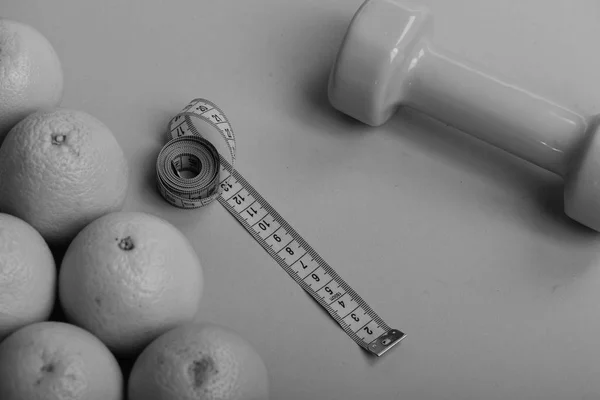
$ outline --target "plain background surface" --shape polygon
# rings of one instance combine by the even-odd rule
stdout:
[[[410,399],[421,400],[462,399],[600,399],[600,236],[563,217],[561,179],[412,111],[404,110],[383,127],[369,128],[332,111],[325,96],[327,75],[348,23],[362,0],[132,0],[126,1],[4,0],[1,15],[31,24],[51,39],[63,63],[66,79],[63,106],[87,111],[111,127],[126,153],[133,173],[126,209],[150,212],[168,219],[187,235],[204,263],[206,285],[199,317],[234,328],[255,345],[270,371],[272,399]],[[216,102],[228,115],[238,136],[238,169],[373,308],[391,325],[409,334],[402,344],[380,359],[367,356],[286,274],[218,203],[196,211],[183,211],[166,204],[155,190],[154,167],[168,121],[191,99],[202,96]],[[600,106],[600,59],[596,46],[600,31],[600,3],[595,0],[426,0],[435,15],[435,42],[449,51],[465,56],[497,75],[591,116]]]

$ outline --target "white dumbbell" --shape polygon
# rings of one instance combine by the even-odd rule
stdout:
[[[340,111],[373,127],[383,124],[402,106],[414,108],[434,118],[563,177],[565,184],[564,202],[566,214],[573,219],[600,232],[600,139],[596,132],[599,128],[598,117],[588,118],[539,96],[496,78],[470,63],[433,46],[430,39],[431,17],[427,9],[405,5],[396,0],[367,0],[357,12],[351,22],[330,75],[328,93],[331,104]]]

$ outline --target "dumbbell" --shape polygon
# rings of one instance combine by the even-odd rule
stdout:
[[[600,119],[596,117],[587,118],[549,100],[495,77],[472,64],[434,46],[431,40],[432,16],[426,8],[404,4],[395,0],[366,0],[352,18],[329,76],[328,91],[329,101],[334,108],[368,125],[378,126],[384,123],[402,106],[413,108],[427,115],[560,176],[564,179],[564,198],[565,212],[571,219],[600,232],[600,139],[597,133]]]

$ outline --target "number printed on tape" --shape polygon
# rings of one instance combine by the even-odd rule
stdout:
[[[234,132],[230,122],[224,113],[213,103],[204,99],[194,99],[182,111],[171,120],[168,139],[171,144],[179,137],[177,144],[183,147],[175,147],[173,151],[180,151],[179,156],[185,154],[187,158],[180,158],[179,164],[185,163],[190,157],[183,149],[184,142],[188,136],[198,137],[202,136],[193,123],[193,119],[199,119],[218,131],[230,150],[231,164],[220,155],[211,167],[219,170],[219,180],[200,190],[192,190],[193,195],[186,195],[183,191],[184,185],[168,186],[164,175],[168,173],[156,166],[160,193],[173,205],[186,208],[196,208],[210,203],[215,199],[236,218],[245,229],[298,284],[319,303],[354,341],[364,349],[379,357],[406,338],[403,332],[390,328],[370,307],[313,249],[234,168],[236,148]],[[213,194],[200,197],[198,193]],[[199,147],[203,143],[195,143]]]

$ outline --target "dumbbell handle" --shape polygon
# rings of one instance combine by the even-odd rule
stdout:
[[[588,123],[582,116],[550,101],[485,73],[478,68],[435,49],[428,39],[423,38],[413,47],[412,56],[405,61],[405,67],[396,72],[403,74],[397,88],[398,94],[390,94],[398,99],[398,104],[416,109],[434,118],[541,167],[562,176],[566,173],[570,159],[586,133]]]

